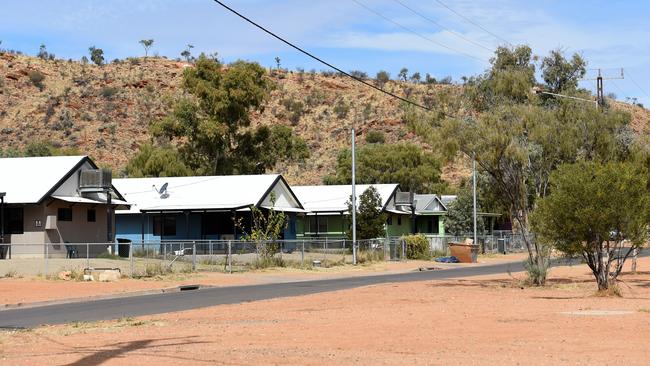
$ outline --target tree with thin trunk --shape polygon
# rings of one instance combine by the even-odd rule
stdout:
[[[280,57],[276,55],[275,60],[277,68],[277,71],[280,71],[281,61]]]
[[[144,39],[139,41],[139,43],[143,46],[145,53],[145,60],[148,56],[148,52],[149,50],[152,46],[154,42],[154,40],[152,39]]]
[[[186,49],[181,52],[181,56],[183,56],[186,60],[187,63],[190,63],[192,59],[191,50],[191,49],[195,47],[191,44],[187,44]]]

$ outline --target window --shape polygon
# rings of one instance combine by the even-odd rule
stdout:
[[[427,233],[433,233],[433,220],[431,219],[427,221]]]
[[[88,209],[87,212],[87,222],[96,222],[96,210],[94,209]]]
[[[402,220],[401,216],[398,216],[397,223],[398,226],[401,226],[402,224]]]
[[[24,234],[23,208],[10,208],[4,207],[4,234]]]
[[[387,225],[392,225],[392,216],[388,216],[387,221]]]
[[[309,232],[314,233],[327,233],[328,229],[328,226],[327,217],[310,216],[309,221]]]
[[[176,216],[154,216],[153,221],[153,232],[154,236],[162,236],[160,237],[169,236],[176,236]]]
[[[57,217],[57,221],[72,221],[72,209],[70,208],[58,208]]]
[[[318,220],[318,232],[321,233],[327,233],[328,231],[328,224],[327,217],[319,217]]]

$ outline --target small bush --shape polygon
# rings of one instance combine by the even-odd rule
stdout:
[[[407,259],[424,259],[422,260],[430,259],[431,255],[429,249],[429,243],[424,235],[419,234],[417,235],[412,235],[404,236],[400,239],[406,241],[406,249]]]
[[[527,273],[527,281],[528,285],[536,286],[541,285],[545,283],[548,271],[550,264],[550,260],[544,260],[542,265],[537,265],[539,264],[532,262],[529,258],[524,263],[524,267]]]
[[[300,119],[303,114],[303,102],[291,99],[286,99],[281,102],[289,113],[289,119],[292,125],[297,125]]]
[[[381,144],[385,143],[385,135],[381,131],[371,130],[373,131],[369,131],[366,135],[366,142],[369,143],[377,143]]]
[[[367,79],[368,77],[367,73],[359,70],[353,70],[349,72],[352,76],[357,78],[363,80]]]
[[[12,269],[12,270],[7,271],[4,276],[4,278],[19,278],[21,277],[16,270]]]
[[[35,70],[28,72],[28,76],[33,85],[36,86],[41,92],[44,88],[44,86],[43,82],[45,78],[45,75],[39,71]]]
[[[335,106],[334,108],[334,112],[339,119],[342,119],[346,117],[349,111],[350,107],[343,100],[339,100]]]
[[[164,265],[160,262],[156,263],[147,263],[145,267],[144,272],[141,277],[153,277],[160,276],[172,273],[173,271],[170,266]]]
[[[358,251],[357,254],[357,263],[360,264],[365,264],[384,260],[384,253],[383,251],[375,250],[371,250],[367,251]]]
[[[261,258],[257,259],[250,264],[250,269],[253,270],[263,269],[275,267],[285,267],[286,265],[285,261],[281,258],[277,257],[271,257],[269,258]]]
[[[106,99],[112,99],[119,91],[119,89],[115,87],[114,87],[105,86],[101,88],[100,93],[101,96]]]
[[[116,260],[121,259],[119,256],[119,255],[106,251],[101,253],[96,257],[98,258],[107,259],[111,259]]]

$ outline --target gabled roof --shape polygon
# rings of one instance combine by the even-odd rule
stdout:
[[[445,212],[448,208],[446,206],[436,194],[415,194],[416,206],[416,212],[421,213]]]
[[[314,186],[293,186],[293,190],[307,211],[314,212],[329,212],[333,213],[344,212],[348,211],[347,202],[351,195],[351,185],[318,185]],[[399,186],[398,184],[373,184],[372,186],[376,188],[382,200],[382,209],[385,207]],[[362,193],[372,185],[365,184],[358,184],[356,187],[357,203]]]
[[[457,199],[457,195],[441,195],[440,198],[442,203],[448,208],[451,203]]]
[[[80,168],[86,164],[94,169],[98,167],[86,156],[50,156],[42,157],[0,158],[0,192],[6,192],[5,202],[12,204],[38,204],[53,195],[56,190]],[[115,190],[115,195],[119,200],[123,197]]]
[[[122,193],[127,201],[132,205],[130,211],[121,213],[131,213],[163,211],[222,211],[244,209],[251,206],[270,207],[269,198],[272,191],[276,192],[275,210],[302,211],[302,206],[282,176],[277,175],[248,175],[214,176],[168,177],[146,178],[132,178],[116,179],[112,182]],[[161,195],[158,191],[167,183],[166,195]]]

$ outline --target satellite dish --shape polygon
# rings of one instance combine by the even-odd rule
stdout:
[[[153,189],[159,194],[161,199],[165,199],[169,197],[169,193],[167,192],[168,184],[169,183],[165,183],[159,188],[161,189],[157,189],[155,185],[153,185]]]

